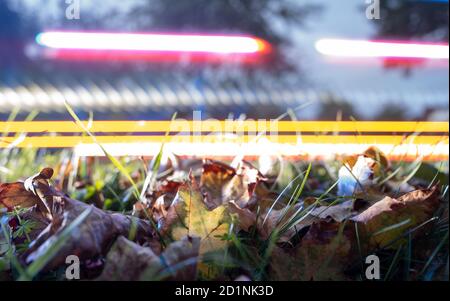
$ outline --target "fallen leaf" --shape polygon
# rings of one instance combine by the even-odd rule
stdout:
[[[201,238],[200,254],[204,254],[206,252],[221,249],[225,246],[225,242],[217,237],[227,233],[229,226],[229,217],[224,206],[220,206],[210,211],[203,200],[203,196],[194,180],[189,184],[185,184],[179,188],[178,192],[167,212],[166,217],[161,220],[161,233],[168,233],[176,240],[187,235],[192,236],[197,236]]]
[[[155,203],[159,201],[157,206],[159,210],[166,210],[170,205],[171,200],[173,199],[177,192],[180,185],[182,185],[182,182],[169,180],[165,179],[167,180],[160,181],[156,183],[156,189],[152,190],[151,194],[146,196],[146,199],[142,201],[137,201],[133,206],[133,215],[142,218],[146,218],[152,215],[155,211]],[[156,222],[159,218],[155,218]],[[145,209],[148,212],[144,212]]]
[[[206,195],[206,203],[209,208],[215,208],[232,200],[234,200],[236,204],[242,208],[258,203],[268,192],[263,189],[259,184],[267,179],[252,165],[245,161],[241,161],[238,165],[236,169],[223,163],[210,160],[205,160],[200,181],[201,191]]]
[[[354,200],[349,200],[336,205],[326,206],[319,206],[313,209],[310,214],[318,218],[323,219],[331,218],[337,222],[341,222],[357,214],[358,212],[355,204],[360,202],[358,200],[352,201]]]
[[[111,248],[107,255],[104,269],[101,275],[96,279],[102,281],[127,281],[150,280],[166,280],[191,281],[196,279],[200,238],[185,237],[178,241],[172,243],[159,255],[155,254],[151,248],[141,246],[129,240],[122,236],[120,236]]]
[[[161,277],[167,277],[171,280],[188,281],[195,280],[197,275],[197,267],[198,265],[201,241],[199,237],[191,236],[186,236],[177,241],[170,244],[159,257],[162,261],[164,270],[160,272],[152,268],[145,272],[147,279],[154,275]]]
[[[272,210],[266,214],[263,215],[258,221],[257,225],[259,233],[263,239],[267,239],[275,229],[287,222],[293,215],[301,209],[302,204],[298,203],[291,208],[287,210],[282,209],[278,210]],[[320,219],[310,214],[309,214],[304,217],[302,221],[298,222],[295,226],[289,229],[278,238],[278,242],[287,242],[302,229],[311,225],[316,221]]]
[[[237,217],[237,222],[239,226],[239,228],[245,231],[249,232],[249,231],[251,227],[256,225],[256,218],[257,218],[256,214],[251,211],[248,209],[239,207],[233,200],[228,203],[228,207],[231,214],[235,214]]]
[[[55,258],[48,264],[47,269],[52,269],[64,264],[65,258],[69,255],[76,255],[82,260],[93,258],[100,256],[105,255],[111,245],[118,236],[122,235],[127,236],[132,228],[132,217],[117,213],[109,213],[105,212],[93,206],[92,211],[83,223],[76,230],[72,232]],[[30,248],[25,252],[24,257],[27,264],[36,260],[45,254],[61,233],[65,226],[69,224],[89,206],[81,202],[67,198],[65,201],[65,210],[64,214],[53,219],[53,220],[30,245]],[[141,220],[137,220],[136,239],[141,242],[152,239],[153,235],[152,229],[149,224]]]
[[[352,232],[345,229],[345,224],[334,222],[321,221],[313,224],[299,245],[292,249],[286,250],[276,247],[272,253],[269,270],[270,280],[281,281],[291,280],[292,281],[307,281],[314,280],[318,281],[339,280],[349,280],[344,272],[347,266],[353,257],[353,239]]]
[[[200,185],[202,192],[206,195],[207,204],[210,208],[214,208],[219,206],[228,201],[224,197],[224,186],[231,181],[231,180],[236,174],[235,169],[223,163],[217,161],[209,160],[205,160],[203,164],[201,177],[200,180]]]
[[[10,210],[15,207],[28,208],[34,206],[39,200],[32,192],[25,190],[23,182],[18,182],[14,183],[6,183],[0,185],[0,203]]]
[[[344,273],[358,255],[357,250],[358,246],[365,252],[385,247],[407,231],[425,222],[431,218],[439,205],[439,190],[436,186],[430,189],[418,190],[403,195],[395,200],[387,196],[358,215],[349,219],[343,215],[342,222],[319,220],[314,221],[306,234],[295,248],[286,250],[276,247],[271,257],[270,269],[272,280],[349,280],[350,276]],[[361,240],[359,246],[355,238],[355,221],[358,225],[358,233]],[[399,244],[391,244],[389,248],[396,248]],[[329,216],[319,214],[318,218],[324,218]],[[415,236],[419,235],[422,231],[415,231]],[[341,213],[334,217],[338,220]]]
[[[52,219],[52,213],[53,201],[54,199],[52,193],[47,190],[48,183],[47,181],[52,177],[53,173],[53,169],[49,168],[43,168],[39,173],[34,175],[30,177],[25,180],[23,185],[26,190],[31,192],[35,195],[38,196],[37,205],[40,210],[47,218]]]
[[[395,239],[407,230],[413,228],[430,219],[440,204],[440,193],[437,185],[429,189],[418,190],[407,193],[396,199],[390,197],[386,197],[382,200],[376,203],[358,215],[351,219],[359,224],[358,228],[361,229],[362,235],[366,236],[369,241],[371,248],[381,248],[386,246]]]
[[[235,200],[236,204],[242,208],[248,207],[252,199],[258,201],[258,197],[255,195],[258,185],[262,182],[267,180],[255,167],[248,162],[244,161],[240,161],[236,170],[236,173],[231,180],[227,183],[223,189],[223,198],[226,200]]]
[[[30,263],[45,255],[48,250],[64,229],[68,225],[90,206],[89,205],[69,198],[49,185],[47,181],[52,172],[47,168],[40,173],[26,180],[28,191],[23,183],[3,184],[0,194],[2,201],[13,207],[18,205],[25,207],[34,206],[44,199],[46,204],[44,208],[38,206],[36,210],[42,214],[44,210],[46,218],[50,214],[47,227],[31,242],[28,250],[24,252],[23,258],[26,263]],[[67,255],[77,255],[82,260],[94,258],[105,254],[116,238],[121,235],[128,235],[133,223],[133,217],[117,213],[109,213],[94,207],[81,226],[71,233],[56,257],[51,260],[45,269],[52,269],[64,264]],[[151,240],[153,236],[153,231],[150,225],[142,220],[136,219],[136,239],[141,242]]]
[[[223,252],[227,246],[227,241],[221,238],[228,233],[230,225],[230,216],[226,207],[222,205],[211,210],[207,206],[204,201],[204,198],[195,180],[191,177],[191,182],[180,186],[177,194],[168,210],[165,218],[160,219],[158,225],[162,235],[168,234],[173,240],[178,240],[185,236],[197,236],[201,239],[199,252],[202,259],[207,253],[218,252]],[[207,278],[214,278],[218,272],[216,268],[210,266],[203,261],[199,261],[199,269],[203,276]]]

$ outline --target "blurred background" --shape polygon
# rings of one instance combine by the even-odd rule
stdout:
[[[316,43],[325,39],[397,41],[405,43],[429,43],[448,46],[448,0],[380,0],[378,12],[377,1],[355,0],[215,0],[0,0],[0,118],[5,121],[13,111],[23,118],[33,111],[38,111],[37,120],[60,120],[69,119],[62,99],[67,99],[81,117],[86,118],[92,113],[95,119],[169,119],[176,110],[180,117],[192,119],[192,110],[201,110],[203,118],[245,117],[250,118],[275,118],[287,111],[290,118],[305,120],[432,120],[447,121],[449,117],[449,81],[448,58],[372,57],[338,57],[321,52]],[[59,51],[48,47],[38,38],[39,34],[51,31],[130,33],[154,33],[251,36],[265,41],[264,51],[248,55],[214,55],[182,52],[149,55],[138,52],[79,51],[76,47]],[[355,53],[365,49],[354,49]]]

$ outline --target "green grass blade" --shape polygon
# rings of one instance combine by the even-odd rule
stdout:
[[[448,243],[449,233],[449,231],[447,231],[445,235],[440,242],[428,259],[426,263],[423,268],[419,274],[419,277],[421,277],[425,272],[442,247],[446,244],[444,243]]]
[[[372,236],[376,236],[383,233],[393,230],[394,230],[401,227],[409,224],[410,222],[411,224],[411,219],[407,219],[403,221],[396,224],[385,227],[376,232],[372,234]]]
[[[263,227],[268,217],[274,208],[275,206],[279,201],[287,190],[292,187],[292,185],[296,180],[302,176],[301,172],[300,174],[295,177],[281,192],[272,204],[267,213],[262,223],[262,225]]]
[[[164,146],[170,133],[170,125],[165,134],[164,139],[162,143],[159,151],[157,155],[154,160],[151,172],[149,172],[145,180],[141,191],[140,198],[140,199],[144,198],[146,192],[149,186],[152,190],[153,189],[158,175],[158,170],[159,170],[163,154]],[[170,120],[173,121],[176,119],[177,113],[175,112]]]
[[[103,145],[98,142],[96,138],[78,117],[68,102],[65,99],[64,103],[65,105],[67,110],[72,117],[75,121],[75,123],[85,131],[101,149],[107,157],[112,163],[127,179],[132,185],[133,189],[133,193],[138,200],[140,196],[140,192],[136,184],[127,170],[116,158],[107,152]]]
[[[394,256],[387,272],[384,278],[384,281],[388,281],[390,278],[392,272],[399,260],[399,257],[403,248],[403,245],[400,245],[397,250]]]

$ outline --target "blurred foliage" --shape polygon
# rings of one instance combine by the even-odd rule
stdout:
[[[306,19],[312,12],[317,11],[318,6],[312,5],[299,4],[295,1],[277,0],[269,0],[265,1],[255,0],[227,0],[221,1],[199,0],[152,0],[136,6],[132,13],[135,17],[146,17],[151,16],[148,23],[154,28],[173,30],[204,30],[248,33],[257,35],[274,43],[278,43],[286,41],[287,37],[282,33],[276,30],[274,22],[275,20],[298,25],[303,25]]]
[[[436,41],[448,41],[449,37],[449,8],[448,3],[442,3],[435,1],[410,1],[388,0],[380,1],[381,9],[381,22],[375,22],[378,29],[377,37],[385,39],[422,39]]]
[[[277,29],[277,22],[285,29],[292,25],[304,26],[306,21],[311,14],[319,11],[320,6],[309,4],[300,4],[296,1],[278,0],[225,0],[221,1],[199,0],[151,0],[138,5],[131,11],[131,16],[145,28],[173,31],[205,31],[229,33],[240,33],[251,34],[267,40],[279,48],[290,43],[289,31]],[[277,55],[276,60],[279,66],[287,67],[286,55]]]
[[[359,115],[356,111],[352,104],[345,102],[340,102],[334,101],[330,99],[330,101],[322,104],[318,116],[318,120],[344,120],[348,121],[352,118],[358,118],[359,120]]]

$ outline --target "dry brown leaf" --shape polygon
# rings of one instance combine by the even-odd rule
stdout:
[[[225,164],[220,162],[207,159],[203,162],[202,174],[200,180],[200,186],[203,193],[205,194],[208,207],[211,208],[215,208],[221,205],[228,200],[224,200],[224,194],[223,190],[225,185],[230,182],[236,173],[235,169]]]
[[[155,203],[159,201],[157,207],[159,211],[163,210],[165,211],[170,205],[171,200],[174,198],[179,188],[182,184],[182,182],[169,180],[165,180],[156,183],[156,189],[152,190],[151,194],[146,196],[146,199],[143,201],[137,201],[133,206],[133,215],[142,218],[147,218],[155,213]],[[154,220],[158,221],[159,217]]]
[[[258,202],[268,192],[260,187],[260,183],[267,180],[256,168],[246,161],[241,161],[236,169],[223,163],[210,160],[205,160],[200,181],[200,186],[202,191],[206,197],[206,202],[209,208],[215,208],[232,200],[234,200],[236,204],[242,208],[248,207]]]
[[[288,280],[301,281],[320,280],[318,281],[337,280],[348,280],[344,272],[347,266],[352,259],[354,250],[353,243],[354,240],[352,232],[345,229],[345,224],[341,224],[336,222],[327,222],[323,221],[313,224],[299,245],[292,249],[288,250],[284,250],[280,248],[275,248],[271,256],[270,269],[271,280],[284,281]]]
[[[342,222],[329,222],[322,220],[314,222],[299,244],[294,249],[284,250],[276,247],[271,257],[270,272],[273,280],[349,280],[348,275],[345,274],[346,268],[350,266],[358,255],[357,251],[358,247],[367,252],[378,248],[385,247],[408,230],[417,226],[430,219],[439,206],[439,190],[436,186],[430,189],[425,189],[407,193],[396,199],[387,197],[365,210],[357,216]],[[358,233],[362,238],[359,246],[356,240],[354,222],[358,223]],[[420,231],[414,233],[419,236]],[[390,247],[397,247],[393,243]],[[403,223],[406,219],[407,223]]]
[[[39,200],[33,193],[24,189],[23,182],[17,182],[15,183],[6,183],[0,185],[0,203],[9,209],[13,209],[15,207],[28,208],[34,206]]]
[[[122,235],[127,236],[133,224],[132,217],[117,213],[107,213],[102,210],[92,206],[92,211],[80,226],[72,232],[58,253],[47,266],[48,270],[64,264],[66,256],[73,255],[77,255],[82,260],[94,258],[105,255],[111,245],[118,236]],[[30,245],[30,248],[25,252],[24,256],[26,263],[30,263],[46,253],[48,249],[61,233],[66,225],[68,225],[90,206],[84,203],[67,198],[64,200],[65,206],[64,215],[55,216],[53,220]],[[153,232],[151,226],[147,223],[141,220],[136,220],[136,239],[141,242],[151,240],[153,236]]]
[[[101,275],[97,280],[106,281],[127,281],[150,280],[166,280],[191,281],[196,279],[199,248],[200,240],[197,238],[185,237],[178,241],[172,243],[159,255],[155,254],[151,248],[141,246],[129,240],[121,235],[116,241],[107,255],[105,267]]]
[[[195,236],[200,237],[200,254],[203,258],[204,255],[212,253],[223,252],[227,247],[228,242],[221,238],[229,232],[230,224],[230,216],[225,205],[221,205],[211,210],[205,203],[204,197],[193,177],[190,182],[180,186],[177,194],[167,212],[165,216],[158,221],[158,227],[162,235],[167,235],[173,239],[178,241],[181,237],[188,236]],[[217,269],[213,270],[209,268],[208,264],[203,261],[199,261],[199,270],[205,277],[214,278],[218,273]]]
[[[355,201],[349,200],[336,205],[328,206],[319,206],[313,209],[310,214],[318,218],[323,219],[331,218],[337,222],[341,222],[357,214],[358,212],[355,207]]]
[[[249,232],[249,231],[251,227],[256,225],[256,218],[257,218],[256,214],[251,211],[248,209],[239,207],[233,200],[228,203],[228,207],[231,214],[236,214],[237,216],[237,221],[239,228],[245,231]]]
[[[301,206],[301,203],[295,205],[290,209],[286,212],[283,210],[271,210],[267,217],[265,213],[258,221],[257,228],[258,226],[258,232],[263,239],[267,239],[274,230],[280,225],[286,222],[298,211]],[[289,229],[282,235],[279,238],[278,242],[287,242],[297,233],[304,228],[310,226],[314,222],[320,219],[310,214],[308,214],[303,220],[299,222],[296,226]]]
[[[367,237],[372,248],[381,248],[387,245],[407,230],[417,226],[431,218],[441,203],[439,199],[440,193],[437,185],[429,189],[417,190],[403,195],[396,199],[386,197],[382,200],[376,203],[360,214],[351,219],[358,223],[363,235]]]
[[[35,214],[45,212],[45,216],[50,215],[47,226],[30,245],[29,249],[23,254],[24,262],[30,263],[44,254],[64,229],[68,225],[90,206],[70,198],[49,186],[47,180],[52,173],[50,169],[45,169],[40,173],[32,177],[24,183],[3,184],[0,194],[2,201],[13,207],[19,205],[23,207],[38,204]],[[109,213],[94,207],[89,215],[79,227],[73,231],[59,252],[45,268],[50,269],[55,268],[65,263],[67,255],[77,255],[81,260],[94,258],[101,255],[105,255],[107,251],[116,238],[121,235],[128,235],[133,224],[132,217],[117,213]],[[136,219],[136,239],[141,242],[151,240],[153,236],[153,230],[148,223],[142,220]],[[40,207],[39,202],[45,202],[45,206]],[[34,192],[26,190],[26,187]]]
[[[179,189],[177,194],[167,212],[165,218],[160,219],[160,230],[162,234],[169,234],[176,240],[187,235],[193,235],[202,238],[201,247],[201,253],[216,250],[224,247],[224,242],[216,237],[227,233],[229,225],[225,206],[220,206],[210,211],[204,202],[204,198],[199,189],[195,181],[192,179],[191,183],[182,185]]]
[[[242,208],[247,207],[252,199],[259,199],[255,194],[257,188],[260,183],[267,180],[253,165],[246,161],[240,161],[236,169],[236,173],[233,178],[229,181],[223,189],[223,197],[227,200],[235,200],[236,204]]]

